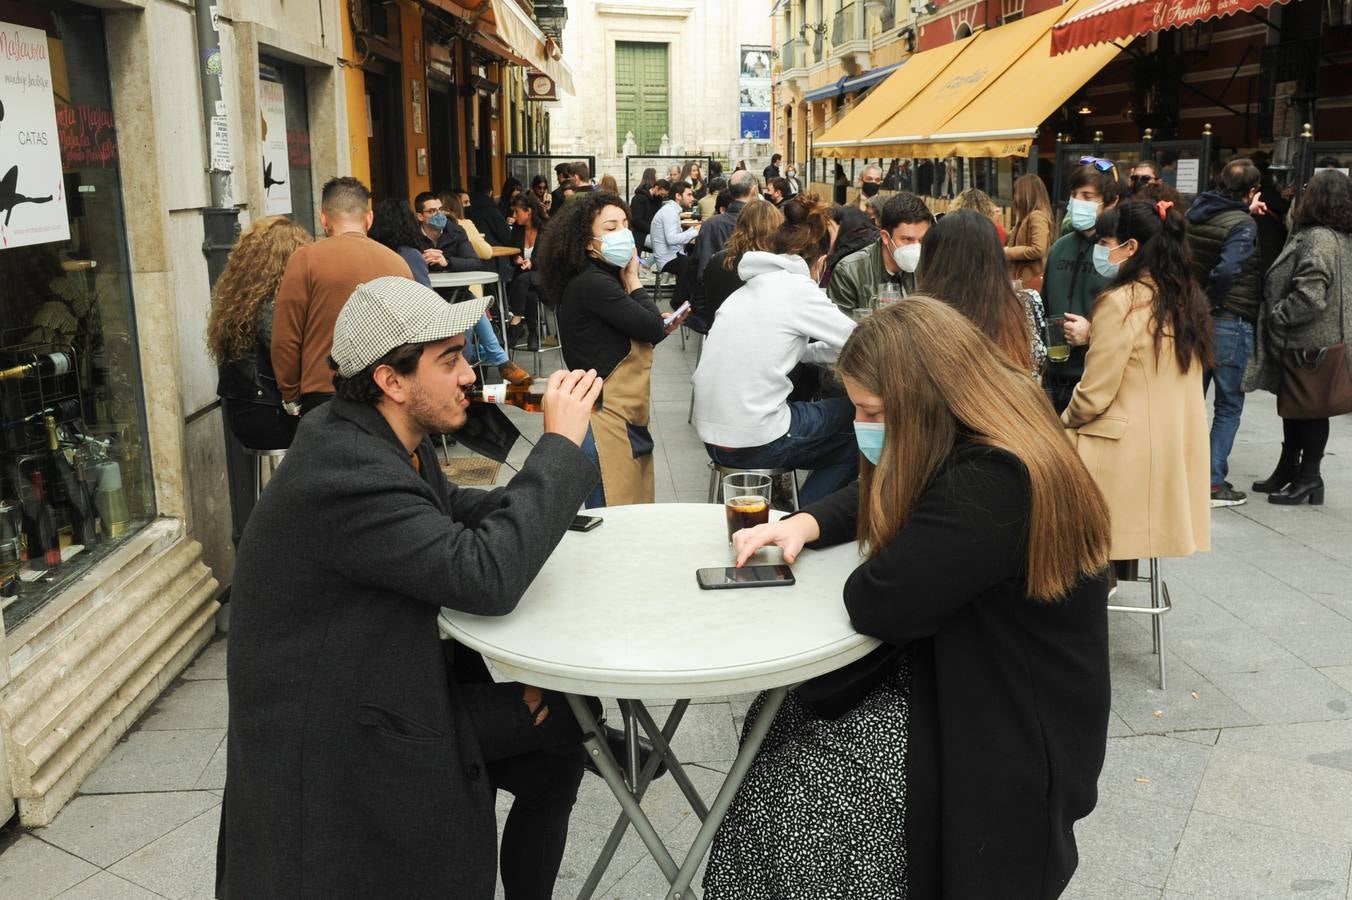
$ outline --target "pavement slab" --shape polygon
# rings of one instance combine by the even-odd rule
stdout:
[[[26,900],[48,900],[98,873],[98,867],[38,838],[24,834],[6,846],[0,845],[0,897],[22,898]]]
[[[220,803],[220,799],[204,791],[84,795],[76,798],[65,807],[50,826],[35,830],[34,836],[105,869]]]
[[[213,897],[215,885],[215,854],[221,806],[217,805],[110,867],[110,872],[171,900],[194,900]]]
[[[1247,821],[1197,811],[1191,816],[1168,880],[1169,889],[1218,900],[1289,897],[1329,900],[1343,900],[1346,896],[1352,845],[1319,840]]]

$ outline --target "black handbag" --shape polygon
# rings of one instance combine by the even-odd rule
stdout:
[[[1337,307],[1340,327],[1340,343],[1322,348],[1283,350],[1281,354],[1282,379],[1278,397],[1278,413],[1284,419],[1316,419],[1327,418],[1352,412],[1352,376],[1348,367],[1348,355],[1344,331],[1344,311],[1342,307],[1342,249],[1340,245]]]

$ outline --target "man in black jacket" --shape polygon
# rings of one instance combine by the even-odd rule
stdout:
[[[418,249],[422,251],[430,272],[457,272],[486,270],[486,266],[476,255],[466,233],[461,225],[449,217],[444,210],[439,195],[431,192],[422,192],[414,198],[414,211],[420,227]]]
[[[733,172],[729,182],[728,190],[733,199],[727,210],[711,217],[704,223],[696,240],[694,253],[696,269],[694,275],[695,281],[703,271],[711,256],[721,250],[734,230],[737,218],[741,211],[758,191],[760,186],[755,176],[747,170]]]
[[[408,278],[383,277],[359,286],[337,318],[331,352],[337,397],[303,419],[295,440],[248,522],[239,549],[233,586],[228,681],[230,703],[226,784],[217,854],[217,897],[450,897],[485,900],[494,896],[496,843],[494,792],[500,788],[516,795],[501,847],[501,873],[508,897],[550,897],[583,767],[579,729],[562,697],[518,684],[492,682],[476,653],[439,639],[436,615],[442,606],[491,617],[510,614],[563,535],[599,474],[580,448],[602,383],[593,372],[555,372],[545,392],[544,434],[510,485],[490,492],[454,487],[443,475],[428,435],[454,431],[466,422],[465,390],[476,378],[462,356],[465,332],[484,312],[481,298],[452,305]]]
[[[1246,495],[1227,482],[1229,455],[1239,428],[1244,402],[1241,380],[1254,344],[1254,325],[1262,299],[1262,275],[1256,250],[1257,228],[1249,208],[1260,192],[1261,174],[1249,159],[1236,159],[1225,165],[1214,189],[1198,195],[1188,210],[1188,243],[1193,255],[1193,269],[1210,302],[1215,344],[1215,368],[1204,374],[1204,389],[1214,383],[1214,413],[1210,436],[1211,507],[1237,506],[1246,502]]]

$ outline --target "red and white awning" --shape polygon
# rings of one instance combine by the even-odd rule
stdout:
[[[1052,31],[1052,56],[1082,47],[1139,36],[1243,12],[1249,12],[1290,0],[1104,0],[1094,6],[1057,24]]]

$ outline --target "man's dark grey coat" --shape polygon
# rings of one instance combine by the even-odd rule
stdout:
[[[377,409],[337,398],[306,417],[284,462],[251,515],[241,541],[233,585],[228,666],[229,710],[227,777],[218,848],[217,893],[220,898],[309,897],[492,898],[497,860],[494,803],[477,742],[460,707],[438,636],[436,616],[442,605],[482,615],[510,614],[599,477],[595,467],[570,440],[545,434],[509,486],[490,492],[457,488],[446,482],[429,441],[418,448],[421,476]]]

